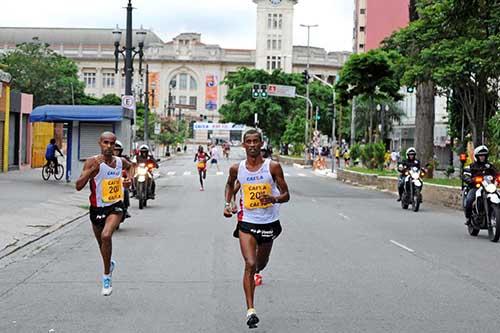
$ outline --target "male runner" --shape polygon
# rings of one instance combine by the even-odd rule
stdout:
[[[102,153],[86,160],[81,174],[76,183],[77,192],[81,190],[90,182],[90,218],[92,223],[94,234],[99,246],[104,265],[104,274],[102,280],[102,296],[110,296],[112,292],[112,282],[111,277],[116,264],[112,258],[112,234],[120,224],[124,211],[123,196],[123,185],[128,187],[131,181],[128,172],[131,166],[129,162],[123,158],[114,156],[114,151],[116,139],[115,133],[107,132],[103,132],[99,139],[99,143]],[[127,170],[127,179],[122,183],[122,169]]]
[[[200,191],[204,191],[204,184],[203,180],[206,179],[207,165],[207,161],[211,158],[208,154],[204,152],[203,146],[200,145],[196,154],[195,155],[194,160],[197,164],[197,168],[199,176],[200,186],[201,184]]]
[[[225,190],[225,201],[224,216],[228,218],[232,216],[231,202],[233,198],[236,180],[241,185],[241,207],[237,229],[233,235],[239,238],[241,251],[245,262],[243,284],[247,307],[247,325],[254,329],[259,321],[254,307],[255,275],[262,271],[268,262],[274,240],[278,237],[282,230],[279,220],[279,204],[288,202],[290,198],[287,184],[280,164],[269,159],[263,159],[261,152],[263,142],[261,133],[255,129],[251,129],[244,134],[244,141],[243,145],[246,151],[247,159],[237,164],[231,166]]]

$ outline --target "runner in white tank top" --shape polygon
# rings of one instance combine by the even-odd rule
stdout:
[[[87,159],[84,165],[82,173],[76,182],[76,189],[79,191],[83,189],[89,181],[91,190],[90,201],[90,218],[92,223],[94,234],[99,245],[104,265],[104,273],[102,281],[102,296],[110,296],[112,292],[112,287],[111,274],[116,264],[111,258],[112,254],[112,237],[113,233],[121,222],[124,210],[123,201],[123,185],[128,187],[131,183],[129,171],[132,165],[125,159],[113,156],[116,140],[116,136],[110,132],[103,132],[99,139],[99,145],[101,149],[101,154]],[[122,171],[124,168],[127,172],[125,181],[122,182]]]
[[[238,224],[233,236],[239,238],[241,250],[245,263],[243,282],[247,306],[247,325],[254,329],[259,321],[254,308],[254,298],[255,286],[262,284],[262,276],[258,273],[265,268],[268,262],[274,240],[281,234],[281,227],[279,219],[279,205],[289,201],[290,197],[287,184],[280,164],[269,159],[264,159],[261,154],[261,148],[263,143],[261,133],[256,130],[248,130],[244,136],[244,146],[247,156],[246,160],[234,165],[230,169],[225,191],[225,199],[224,216],[228,218],[232,217],[231,201],[234,195],[236,181],[241,188],[241,209],[239,213]]]

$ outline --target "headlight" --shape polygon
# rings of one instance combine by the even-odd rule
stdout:
[[[411,175],[413,179],[418,179],[420,178],[420,174],[417,172],[418,173],[412,172]]]
[[[489,183],[491,184],[488,184],[485,188],[488,193],[495,193],[497,188],[495,184]]]

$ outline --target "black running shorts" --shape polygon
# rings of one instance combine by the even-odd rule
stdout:
[[[282,228],[279,220],[274,222],[266,224],[256,224],[245,222],[238,222],[235,230],[232,235],[236,238],[239,238],[239,231],[250,234],[257,240],[257,244],[261,244],[273,241],[281,234]]]
[[[123,215],[124,213],[124,205],[122,201],[120,201],[110,206],[104,207],[95,207],[91,206],[89,214],[91,222],[96,226],[102,228],[104,228],[107,217],[112,214],[116,214]]]

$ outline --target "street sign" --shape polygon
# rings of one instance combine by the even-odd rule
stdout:
[[[133,110],[137,109],[136,108],[136,105],[134,96],[128,95],[123,95],[122,98],[122,107],[126,109]]]
[[[159,123],[155,123],[155,125],[154,134],[159,135],[161,132],[161,124]]]
[[[296,96],[296,87],[294,86],[279,85],[273,84],[269,84],[267,89],[268,93],[269,96],[284,97],[295,98]]]

